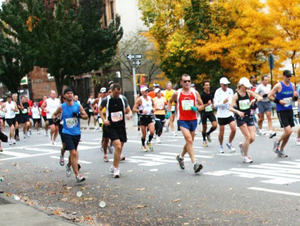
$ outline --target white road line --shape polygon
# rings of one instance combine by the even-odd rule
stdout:
[[[91,162],[82,160],[78,160],[78,163],[91,164],[93,163]],[[56,159],[60,159],[60,157],[56,156],[49,156],[52,158]],[[68,158],[64,158],[64,159],[67,163],[68,159]]]
[[[273,193],[288,195],[292,196],[296,196],[300,197],[300,193],[289,192],[277,190],[263,188],[255,187],[250,187],[246,189],[252,190],[261,191]]]
[[[228,156],[226,157],[231,156],[235,156],[240,155],[242,154],[234,153],[220,153],[215,155],[222,156]]]
[[[300,176],[296,175],[292,175],[284,173],[280,172],[282,171],[272,170],[259,169],[241,168],[232,168],[229,170],[240,172],[250,173],[254,173],[262,175],[268,174],[267,175],[273,176],[286,178],[287,177],[289,178],[300,179]]]
[[[290,168],[295,169],[300,169],[300,164],[298,165],[290,165],[276,164],[264,163],[266,164],[261,164],[261,166],[267,166],[276,167],[284,169],[286,169],[286,170]],[[251,166],[249,167],[253,167],[255,166]]]
[[[22,157],[14,157],[8,158],[0,159],[0,161],[5,161],[18,159],[25,158],[36,157],[46,155],[53,154],[53,152],[51,153],[42,153],[40,154],[30,155]],[[57,151],[57,153],[60,153],[60,151]]]
[[[33,148],[27,147],[29,148],[23,148],[24,151],[35,151],[40,152],[53,153],[57,153],[58,151],[57,150],[49,149],[43,149]]]
[[[167,155],[177,156],[179,154],[175,153],[165,152],[160,152],[160,154]],[[213,156],[198,155],[194,155],[195,157],[200,158],[213,158]]]
[[[14,156],[17,157],[21,157],[19,158],[23,157],[26,157],[31,156],[31,155],[23,153],[17,152],[13,152],[4,150],[6,151],[2,152],[1,153],[1,154],[6,155]]]
[[[157,157],[145,156],[132,156],[129,158],[134,159],[147,159],[158,162],[171,163],[175,163],[178,162],[174,159],[175,160],[170,160]]]
[[[300,169],[296,170],[298,169],[289,169],[281,167],[275,166],[268,166],[255,165],[251,166],[248,166],[252,168],[266,169],[275,170],[277,172],[285,173],[294,174],[300,174]]]
[[[80,147],[82,143],[83,144],[87,144],[96,145],[100,145],[100,143],[98,142],[91,142],[81,141],[79,144]]]

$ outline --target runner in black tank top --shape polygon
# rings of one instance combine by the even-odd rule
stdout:
[[[243,134],[245,138],[245,142],[239,145],[242,156],[244,156],[244,163],[251,163],[253,162],[248,153],[249,146],[255,139],[255,129],[254,125],[253,116],[251,115],[251,111],[250,106],[255,103],[256,100],[260,101],[263,98],[250,90],[251,85],[248,79],[244,77],[245,78],[241,78],[238,84],[238,89],[233,98],[232,102],[230,106],[230,111],[236,114],[237,124]],[[256,98],[250,101],[250,96],[254,96],[252,97]],[[237,108],[233,108],[236,104]]]

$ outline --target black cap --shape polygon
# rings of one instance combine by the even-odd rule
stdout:
[[[283,73],[283,75],[287,77],[291,77],[292,75],[291,71],[289,70],[284,70]]]
[[[68,92],[72,92],[73,93],[72,89],[69,87],[68,87],[64,90],[64,94],[66,94]]]
[[[256,78],[254,75],[252,75],[251,74],[250,79]]]

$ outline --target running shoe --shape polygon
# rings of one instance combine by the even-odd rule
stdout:
[[[177,135],[175,131],[173,131],[173,136],[175,136],[176,138]]]
[[[64,166],[65,162],[64,161],[64,156],[60,156],[60,162],[59,162],[61,166]]]
[[[274,143],[273,150],[277,155],[279,152],[280,144],[281,143],[277,141],[279,140],[275,140]]]
[[[26,139],[26,135],[24,133],[23,138]]]
[[[69,167],[67,163],[66,168],[66,176],[69,177],[71,176],[72,170],[71,172],[71,168],[70,165]]]
[[[258,135],[262,136],[266,135],[266,132],[261,131],[263,130],[258,129]]]
[[[253,163],[253,161],[250,157],[246,156],[245,155],[243,162],[246,163]]]
[[[114,173],[113,171],[114,177],[115,178],[119,178],[120,176],[120,170],[118,168],[114,168]]]
[[[157,137],[156,139],[156,143],[161,143],[160,137]]]
[[[211,144],[211,138],[210,134],[206,134],[206,137],[209,143],[210,142]]]
[[[270,139],[276,136],[276,132],[272,131],[270,131],[269,136]]]
[[[29,134],[32,135],[32,131],[30,130],[29,129]]]
[[[12,143],[15,145],[16,144],[16,140],[14,139],[12,139]]]
[[[0,152],[3,152],[3,150],[4,149],[0,148]]]
[[[145,147],[147,146],[142,146],[141,148],[142,152],[148,152],[147,148]]]
[[[76,177],[77,183],[79,183],[85,181],[85,178],[80,174],[79,173]]]
[[[16,136],[16,140],[19,141],[20,140],[19,136]]]
[[[225,153],[224,152],[223,146],[220,146],[219,148],[219,152],[221,153]]]
[[[113,173],[114,172],[114,168],[115,168],[112,164],[110,167],[110,172]]]
[[[283,150],[279,151],[278,152],[278,157],[283,158],[285,158],[289,156],[285,154]]]
[[[184,158],[180,158],[180,157],[181,156],[177,155],[176,159],[178,162],[181,169],[184,170],[185,169]]]
[[[147,142],[147,145],[150,151],[153,151],[153,147],[151,143],[149,142]]]
[[[204,147],[208,147],[208,145],[207,141],[203,141],[203,145]]]
[[[29,131],[28,133],[27,131],[26,135],[29,139],[30,136]]]
[[[105,155],[103,159],[104,159],[104,162],[109,162],[109,160],[107,156]]]
[[[113,153],[113,151],[112,146],[108,145],[108,147],[107,147],[109,151],[109,153]]]
[[[193,168],[194,168],[194,172],[196,173],[201,172],[199,171],[203,168],[202,164],[200,164],[196,163]]]
[[[9,145],[12,145],[12,140],[10,140],[8,141]]]
[[[299,146],[300,144],[300,138],[297,138],[296,141],[296,145]]]
[[[241,141],[239,145],[240,151],[242,156],[244,156],[244,145]]]
[[[125,161],[125,156],[121,156],[120,159],[120,161]]]
[[[225,145],[229,148],[230,152],[235,152],[236,150],[232,144],[228,143]]]
[[[40,134],[40,131],[37,131],[37,134]]]

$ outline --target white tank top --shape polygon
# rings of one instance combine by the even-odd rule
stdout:
[[[48,119],[52,119],[52,116],[55,111],[56,111],[60,104],[60,100],[58,98],[52,99],[53,98],[50,98],[46,99],[46,105],[47,103],[46,110],[47,110],[50,112],[46,114],[47,118]]]
[[[36,107],[32,107],[31,112],[32,110],[32,118],[35,119],[39,119],[40,117],[39,111],[38,107],[34,106]]]
[[[5,118],[7,119],[11,119],[15,118],[15,112],[14,110],[16,106],[14,102],[12,100],[11,103],[6,102],[5,105],[6,112],[5,113]]]
[[[148,95],[148,100],[144,100],[146,99],[142,97],[144,96],[141,96],[142,103],[141,110],[147,111],[147,113],[146,114],[144,113],[140,115],[150,115],[154,113],[152,111],[153,109],[152,104],[152,100]]]

